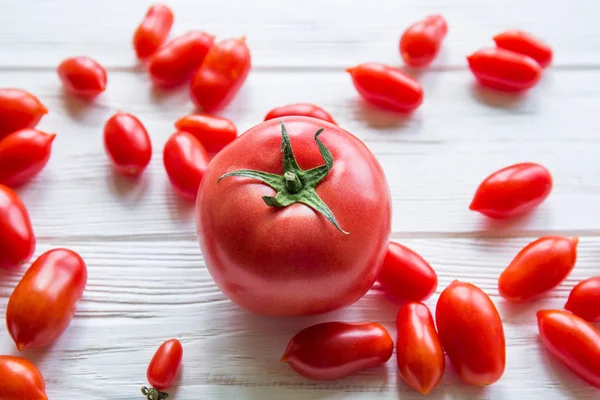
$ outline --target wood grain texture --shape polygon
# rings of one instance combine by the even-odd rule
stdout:
[[[423,255],[439,273],[439,288],[427,303],[433,310],[439,293],[455,278],[475,283],[489,293],[501,312],[509,344],[506,375],[492,387],[481,389],[465,386],[449,365],[441,385],[427,397],[435,399],[596,399],[598,394],[543,351],[536,332],[535,311],[541,308],[562,308],[570,289],[580,280],[600,273],[600,170],[596,112],[600,99],[600,27],[597,23],[598,4],[590,0],[573,2],[523,0],[325,1],[286,2],[271,0],[240,1],[172,1],[176,17],[174,34],[201,28],[223,37],[247,35],[255,64],[246,84],[222,115],[235,121],[241,133],[260,122],[271,107],[296,102],[315,102],[327,109],[343,127],[364,141],[381,162],[388,178],[393,201],[393,237]],[[45,374],[50,399],[139,399],[148,361],[162,340],[177,336],[184,344],[184,368],[170,399],[374,399],[422,398],[397,379],[395,355],[385,366],[331,383],[314,383],[298,376],[278,360],[288,341],[299,330],[314,323],[332,320],[382,322],[394,336],[397,307],[375,286],[363,299],[346,309],[318,316],[288,319],[258,317],[244,312],[223,296],[207,273],[196,239],[192,205],[173,194],[162,166],[162,148],[177,118],[193,111],[186,87],[167,93],[154,90],[131,48],[131,35],[149,4],[143,0],[88,2],[69,0],[0,2],[0,87],[18,87],[36,93],[51,111],[38,127],[58,134],[48,168],[20,192],[30,211],[38,239],[36,255],[60,245],[80,252],[89,266],[89,282],[84,298],[68,331],[49,349],[24,352]],[[424,86],[425,102],[413,116],[402,118],[376,110],[360,101],[344,68],[366,60],[401,65],[396,44],[404,26],[433,12],[446,15],[450,29],[441,54],[432,67],[414,74]],[[492,43],[491,35],[513,26],[532,31],[552,44],[557,56],[538,87],[520,97],[504,96],[478,88],[466,66],[464,55]],[[497,276],[524,245],[545,234],[580,235],[578,266],[566,281],[542,299],[520,307],[510,306],[497,295]],[[467,208],[480,180],[499,168],[524,160],[546,164],[554,176],[555,188],[546,202],[528,217],[505,223],[491,223]],[[102,124],[117,110],[135,113],[148,128],[155,148],[151,165],[140,181],[126,180],[112,173],[102,146]],[[108,91],[91,104],[77,100],[62,92],[54,68],[63,58],[80,54],[95,57],[109,68]],[[0,311],[5,309],[9,296],[24,270],[0,272]],[[5,328],[0,329],[0,354],[17,354]]]

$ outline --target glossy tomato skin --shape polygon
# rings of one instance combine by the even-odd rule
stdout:
[[[528,301],[536,298],[559,285],[569,274],[576,264],[578,238],[569,238],[558,236],[546,236],[533,241],[521,250],[499,277],[498,284],[500,295],[510,302],[518,303]]]
[[[148,69],[150,77],[155,85],[160,87],[169,88],[177,86],[189,80],[201,65],[213,44],[214,40],[214,36],[202,31],[191,31],[169,42],[162,47],[151,56],[148,62]]]
[[[568,312],[560,310],[539,310],[537,314],[539,332],[542,342],[548,351],[578,376],[596,388],[600,388],[600,332],[589,323],[577,316]]]
[[[169,138],[164,147],[163,154],[163,162],[169,179],[176,192],[184,198],[191,200],[196,199],[199,187],[210,160],[206,151],[200,142],[191,134],[186,132],[178,131]]]
[[[572,290],[566,303],[564,308],[570,311],[574,314],[590,322],[600,322],[600,276],[598,276],[589,278],[578,283]]]
[[[173,13],[169,7],[163,4],[155,4],[150,7],[141,22],[136,29],[133,39],[133,43],[134,49],[138,58],[143,59],[148,57],[155,53],[166,40],[172,27],[174,19]]]
[[[184,131],[193,135],[203,146],[208,153],[217,153],[230,143],[236,139],[237,135],[237,128],[234,122],[228,119],[207,114],[193,114],[182,117],[175,122],[175,127],[180,131]]]
[[[196,106],[204,113],[214,113],[227,106],[239,91],[245,81],[251,69],[251,55],[244,37],[235,39],[228,39],[215,43],[209,51],[202,65],[192,78],[191,87],[191,97]]]
[[[431,63],[435,58],[439,52],[442,42],[446,35],[448,30],[447,23],[443,16],[439,15],[430,15],[424,19],[413,24],[406,29],[401,37],[399,46],[401,55],[405,63],[412,67],[423,67]]]
[[[386,65],[377,63],[364,63],[352,68],[347,69],[351,76],[355,87],[361,96],[370,103],[380,108],[392,111],[406,113],[411,112],[418,108],[423,102],[423,90],[420,84],[414,79],[403,72],[399,69]]]
[[[443,291],[438,300],[436,311],[436,322],[441,343],[459,376],[464,382],[476,386],[489,385],[498,381],[502,376],[505,370],[506,360],[506,345],[503,325],[499,314],[494,304],[482,290],[473,284],[461,282],[455,280]]]
[[[107,155],[117,172],[125,176],[136,176],[141,174],[146,168],[151,161],[152,153],[152,146],[150,137],[143,123],[136,117],[130,113],[117,112],[106,121],[103,132],[104,138],[104,145]]]
[[[321,107],[311,103],[296,103],[274,108],[268,112],[264,119],[266,121],[271,119],[289,116],[307,116],[327,121],[334,124],[337,124],[331,115]]]
[[[377,279],[386,293],[397,299],[403,300],[422,301],[427,299],[435,292],[438,282],[437,275],[433,269],[425,259],[412,250],[396,242],[390,242],[385,256],[381,270]]]
[[[411,301],[402,306],[398,312],[396,321],[397,335],[396,348],[397,360],[400,376],[410,387],[425,395],[438,385],[443,376],[445,368],[445,354],[439,339],[431,312],[425,304],[418,302]]]
[[[494,219],[511,218],[529,213],[547,199],[553,187],[553,179],[550,173],[543,165],[527,162],[512,165],[501,169],[486,177],[477,189],[469,208]]]
[[[37,97],[28,92],[19,89],[7,88],[0,88],[0,140],[9,134],[22,129],[33,128],[37,125],[43,116],[48,113],[47,109],[40,101]]]
[[[6,268],[15,267],[23,264],[31,258],[34,252],[36,244],[36,238],[32,226],[28,211],[21,199],[15,192],[6,186],[0,184],[0,268]]]
[[[96,61],[88,57],[82,56],[70,58],[65,60],[58,66],[57,70],[59,77],[67,91],[75,95],[86,98],[93,98],[105,91],[107,84],[107,74],[105,68]]]
[[[43,376],[36,366],[29,361],[21,357],[6,355],[0,355],[0,399],[13,400],[47,400],[48,398],[45,392],[45,380]]]
[[[297,203],[281,209],[266,206],[261,196],[272,196],[275,191],[262,182],[240,177],[232,177],[216,182],[223,174],[238,169],[253,169],[279,174],[283,171],[281,149],[281,124],[279,119],[266,121],[245,132],[213,158],[203,178],[196,205],[197,230],[204,259],[215,282],[228,297],[243,308],[259,314],[287,316],[323,313],[354,303],[371,288],[379,272],[391,231],[391,199],[385,175],[378,161],[363,143],[340,127],[318,119],[301,116],[283,117],[298,164],[305,170],[323,165],[323,159],[313,137],[317,129],[324,129],[319,138],[333,155],[333,168],[316,187],[317,194],[329,207],[348,235],[343,234],[330,222],[307,206]]]
[[[159,346],[149,364],[147,371],[147,377],[148,381],[155,389],[164,390],[170,387],[175,380],[180,367],[183,355],[183,348],[178,339],[169,339]]]
[[[308,327],[296,334],[289,343],[281,359],[282,362],[287,362],[295,372],[304,377],[312,380],[325,381],[337,380],[355,373],[384,364],[391,358],[393,351],[393,340],[385,328],[377,323],[359,323],[327,322]]]
[[[520,30],[512,29],[514,30],[508,30],[495,35],[493,39],[497,47],[525,55],[530,57],[540,64],[543,69],[550,65],[553,57],[553,50],[549,45],[538,38],[527,32]]]
[[[538,83],[542,75],[542,68],[534,59],[528,56],[500,48],[484,48],[468,56],[467,59],[470,69],[479,82],[484,86],[496,90],[507,92],[521,92],[532,88]]]
[[[56,136],[54,133],[50,134],[32,129],[24,129],[13,133],[4,138],[0,143],[0,183],[13,188],[24,184],[40,173],[47,163],[51,154],[52,143]]]
[[[13,292],[8,303],[6,317],[8,330],[19,351],[31,348],[40,348],[48,346],[58,339],[67,328],[73,317],[77,306],[83,294],[87,280],[87,270],[84,260],[76,253],[68,249],[58,248],[49,251],[43,254],[30,266]]]

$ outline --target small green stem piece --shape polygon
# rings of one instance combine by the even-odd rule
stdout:
[[[160,391],[154,388],[152,388],[148,389],[148,388],[144,386],[141,390],[144,396],[146,396],[146,400],[163,400],[168,398],[169,396],[168,394]]]
[[[315,187],[326,177],[333,166],[333,157],[331,153],[318,137],[324,129],[319,129],[315,134],[314,138],[325,164],[309,170],[303,170],[299,167],[292,150],[291,143],[284,124],[282,120],[281,124],[282,132],[282,141],[281,150],[283,154],[283,165],[284,173],[280,175],[254,170],[239,170],[227,173],[221,176],[218,181],[230,176],[237,176],[255,179],[267,184],[277,192],[275,196],[264,196],[263,200],[267,206],[276,207],[285,207],[295,203],[305,204],[321,214],[335,226],[341,233],[348,234],[339,225],[333,213],[315,191]]]

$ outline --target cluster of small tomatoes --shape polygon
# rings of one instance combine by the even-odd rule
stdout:
[[[499,380],[505,371],[505,335],[500,315],[487,294],[473,284],[454,281],[440,294],[434,316],[423,302],[437,290],[437,274],[419,254],[398,243],[390,242],[377,280],[385,292],[404,303],[397,314],[397,362],[401,377],[413,388],[426,395],[440,382],[445,370],[445,353],[465,383],[486,386]],[[166,90],[189,82],[191,99],[202,113],[185,116],[175,122],[176,132],[167,140],[163,152],[163,163],[168,176],[176,191],[185,198],[195,199],[205,171],[213,156],[237,138],[235,123],[212,114],[229,104],[245,81],[251,68],[251,55],[244,38],[215,41],[215,36],[196,30],[166,42],[175,17],[167,5],[152,5],[136,30],[133,41],[136,55],[145,62],[153,84]],[[47,164],[55,135],[34,129],[48,110],[33,94],[17,89],[0,89],[0,267],[9,268],[27,263],[34,253],[36,242],[27,208],[14,190],[36,176]],[[73,250],[57,248],[40,255],[29,267],[11,295],[6,312],[7,328],[18,350],[50,346],[67,328],[86,287],[87,271],[84,260]],[[393,354],[394,342],[382,324],[327,322],[303,329],[291,340],[282,358],[300,375],[317,380],[337,379],[387,362]],[[600,322],[600,277],[592,277],[575,285],[563,310],[538,310],[539,335],[549,351],[590,384],[600,388],[600,334],[590,322]],[[545,235],[523,248],[498,278],[499,295],[514,304],[532,300],[560,285],[576,264],[578,239]],[[542,69],[550,64],[553,51],[538,39],[523,31],[507,31],[494,37],[497,48],[483,49],[467,57],[470,69],[481,84],[496,90],[519,91],[530,89],[539,81]],[[544,201],[552,190],[552,177],[547,169],[535,163],[523,163],[505,167],[486,178],[477,189],[469,208],[491,218],[511,218],[528,213]],[[418,82],[397,68],[377,63],[366,63],[347,69],[359,94],[377,107],[406,113],[414,110],[423,102],[423,91]],[[126,176],[139,176],[150,163],[152,152],[151,138],[139,118],[120,111],[109,118],[104,127],[105,150],[116,171]],[[400,53],[407,66],[424,67],[436,58],[448,29],[444,18],[435,14],[410,26],[400,38]],[[44,377],[32,363],[18,356],[0,356],[0,399],[46,399]],[[65,89],[73,95],[92,99],[107,89],[107,71],[90,57],[73,57],[62,62],[56,69]],[[166,398],[165,390],[175,381],[184,351],[178,339],[168,340],[159,347],[148,367],[147,378],[152,387],[141,390],[150,399]],[[294,115],[308,116],[336,124],[331,114],[314,104],[300,103],[276,108],[265,115],[265,120]]]

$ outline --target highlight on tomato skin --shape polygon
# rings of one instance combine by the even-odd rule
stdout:
[[[561,362],[576,375],[594,387],[600,388],[600,331],[582,318],[563,310],[540,310],[536,313],[539,333],[543,345],[549,353]]]
[[[576,237],[570,238],[559,236],[543,236],[530,243],[521,250],[501,274],[498,280],[498,289],[501,296],[512,303],[520,303],[532,300],[553,289],[566,279],[573,269],[577,259],[577,248],[579,239]]]
[[[472,73],[481,85],[496,90],[510,93],[523,92],[528,90],[537,85],[542,76],[542,68],[534,59],[528,56],[500,48],[485,48],[477,51],[467,57],[468,65]]]
[[[529,213],[547,199],[553,189],[553,178],[549,171],[542,165],[530,162],[526,162],[508,166],[494,172],[484,179],[478,187],[470,205],[469,209],[495,219],[511,218]]]
[[[34,129],[44,115],[48,114],[48,110],[44,105],[36,96],[24,90],[12,88],[0,88],[0,140],[6,136],[21,129]]]
[[[274,108],[268,112],[264,119],[266,121],[271,119],[284,117],[287,116],[305,116],[320,119],[337,125],[331,114],[319,106],[311,103],[295,103]]]
[[[430,15],[422,20],[416,22],[408,27],[401,36],[399,47],[401,56],[405,63],[412,67],[423,67],[430,64],[438,55],[442,42],[447,33],[448,28],[447,23],[444,17],[440,15]]]
[[[23,129],[10,134],[0,141],[0,184],[14,188],[22,185],[28,182],[40,173],[45,167],[50,159],[52,144],[56,136],[54,133],[47,133],[33,129]]]
[[[89,57],[83,56],[77,56],[65,60],[58,65],[57,72],[59,77],[65,89],[69,92],[80,97],[91,99],[97,96],[106,90],[107,84],[107,73],[105,68],[95,60]]]
[[[320,381],[330,381],[339,379],[367,369],[382,365],[391,358],[393,351],[393,341],[387,330],[380,323],[351,323],[334,321],[322,323],[310,326],[297,333],[290,341],[280,361],[288,363],[295,372],[308,379]]]
[[[578,283],[571,291],[564,307],[567,310],[589,322],[600,322],[600,276],[596,276],[584,280]]]
[[[511,29],[500,33],[494,36],[493,39],[497,47],[525,55],[530,57],[540,64],[542,68],[548,67],[552,61],[553,55],[553,50],[549,45],[530,33],[521,30]]]
[[[174,17],[173,13],[169,7],[163,4],[157,4],[150,6],[140,23],[136,29],[133,38],[133,45],[136,55],[140,60],[148,57],[155,53],[166,40],[174,22]]]

